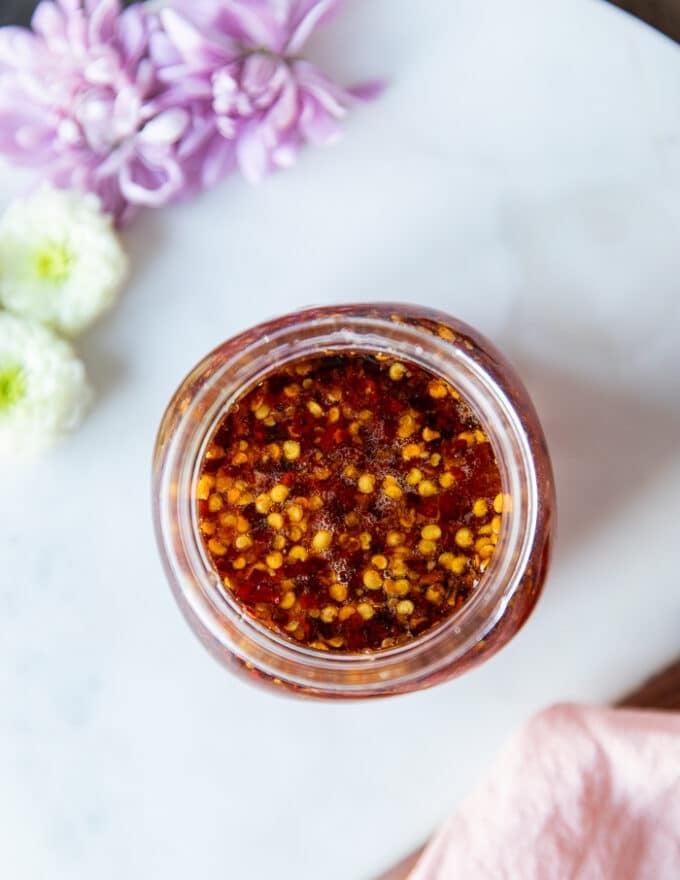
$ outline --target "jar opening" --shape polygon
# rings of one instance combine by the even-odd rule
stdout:
[[[188,377],[167,412],[159,434],[157,471],[159,478],[155,501],[157,533],[165,567],[181,606],[204,639],[225,659],[227,654],[267,676],[313,692],[351,696],[407,689],[411,681],[438,675],[481,645],[504,616],[526,573],[535,543],[539,505],[538,481],[530,439],[515,406],[485,360],[476,356],[475,346],[464,337],[454,346],[449,338],[398,318],[410,309],[368,306],[360,308],[317,309],[280,319],[226,343],[204,359]],[[475,591],[460,608],[430,629],[404,643],[367,652],[330,653],[311,648],[274,632],[246,612],[223,585],[201,542],[194,492],[207,447],[222,418],[247,391],[287,364],[328,353],[380,355],[406,360],[451,384],[474,411],[491,443],[499,467],[503,495],[511,499],[512,509],[507,511],[497,548]],[[426,320],[448,318],[429,311]]]

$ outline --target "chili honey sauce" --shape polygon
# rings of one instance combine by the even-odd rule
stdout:
[[[196,489],[201,536],[209,559],[234,599],[265,626],[309,647],[324,651],[371,651],[392,647],[420,636],[459,609],[474,592],[494,552],[500,534],[504,500],[496,457],[477,417],[455,389],[420,366],[381,355],[342,353],[298,361],[277,370],[242,396],[222,418],[206,451]]]

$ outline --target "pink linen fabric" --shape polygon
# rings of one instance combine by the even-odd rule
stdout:
[[[408,880],[660,880],[680,880],[680,713],[557,705],[536,715],[513,740],[486,781],[432,839],[411,873]]]

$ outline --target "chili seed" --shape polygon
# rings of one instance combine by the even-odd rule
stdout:
[[[291,363],[264,379],[228,411],[208,445],[204,468],[195,485],[199,532],[207,552],[225,586],[246,611],[267,626],[315,650],[366,651],[392,647],[420,635],[457,610],[472,595],[496,548],[503,514],[510,509],[510,499],[502,491],[498,469],[486,435],[458,393],[445,382],[417,366],[389,358],[345,353]]]

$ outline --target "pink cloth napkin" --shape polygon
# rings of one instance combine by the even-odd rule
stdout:
[[[558,705],[535,716],[512,742],[485,783],[464,804],[427,846],[408,880],[574,880],[680,880],[680,713],[591,708],[573,705]]]

